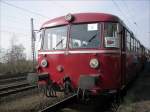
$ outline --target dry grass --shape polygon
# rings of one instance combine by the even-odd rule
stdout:
[[[58,95],[59,96],[61,97],[57,98],[59,97],[50,98],[45,97],[47,96],[43,96],[43,94],[39,93],[38,95],[38,93],[36,94],[29,95],[16,99],[17,100],[5,101],[7,102],[3,101],[4,102],[0,104],[0,112],[36,112],[41,109],[42,109],[51,104],[59,100],[62,96],[59,92]]]

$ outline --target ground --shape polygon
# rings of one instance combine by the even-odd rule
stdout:
[[[138,77],[132,85],[124,99],[124,101],[120,106],[117,112],[150,112],[150,61],[148,64],[147,62],[144,70],[142,73],[140,73]]]
[[[127,94],[124,98],[124,102],[120,105],[117,111],[118,112],[150,112],[150,62],[146,64],[144,71],[143,71],[138,75],[137,79],[133,82],[131,86],[128,90]],[[33,90],[33,92],[30,90],[29,92],[21,93],[20,94],[22,95],[12,95],[6,98],[0,98],[0,112],[36,112],[41,109],[49,105],[60,99],[58,98],[48,98],[44,97],[40,92],[39,94],[37,90]],[[93,107],[85,105],[81,106],[83,107],[77,106],[74,108],[65,108],[60,112],[91,112],[95,111]],[[96,112],[102,111],[101,110],[102,108],[100,107]]]
[[[10,97],[1,98],[0,101],[0,112],[36,112],[58,101],[59,101],[62,96],[62,94],[58,93],[57,95],[60,97],[54,97],[48,98],[42,94],[42,93],[35,89],[36,90],[30,90],[25,92],[21,92],[17,94],[13,95],[8,96]]]

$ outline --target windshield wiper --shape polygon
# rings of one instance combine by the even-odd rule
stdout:
[[[58,46],[59,45],[62,43],[64,39],[62,39],[56,44],[55,48],[52,49],[56,49]]]
[[[89,42],[91,42],[97,35],[97,33],[91,37],[88,41]]]

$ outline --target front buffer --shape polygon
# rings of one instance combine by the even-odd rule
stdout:
[[[47,97],[52,96],[56,96],[56,93],[54,89],[55,86],[52,82],[52,80],[50,80],[50,75],[46,72],[44,73],[29,73],[27,77],[27,80],[29,84],[33,85],[37,85],[38,87]]]
[[[94,74],[90,74],[92,75],[80,75],[78,87],[77,93],[78,97],[82,97],[82,101],[83,100],[90,96],[90,95],[95,96],[93,95],[98,95],[100,91],[101,90],[99,86],[100,80],[100,75]]]

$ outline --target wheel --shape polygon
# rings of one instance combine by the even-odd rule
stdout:
[[[64,94],[67,95],[72,92],[73,92],[72,85],[71,87],[71,82],[69,81],[65,81],[64,84]]]
[[[56,91],[54,89],[52,85],[50,85],[46,88],[46,92],[45,93],[47,97],[56,97],[57,95],[56,96]]]
[[[82,90],[79,88],[78,87],[77,94],[77,99],[80,100],[81,100],[82,96]]]
[[[119,104],[122,103],[123,99],[123,92],[124,91],[120,90],[116,93],[115,93],[114,97],[114,101],[117,105],[121,105]]]

